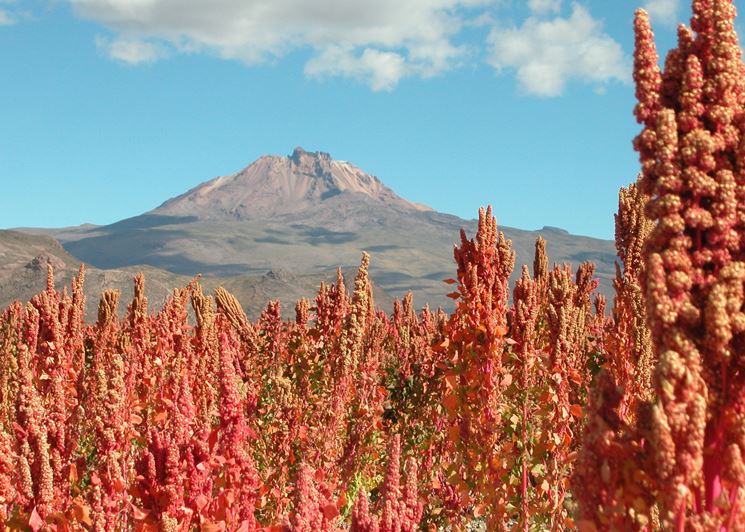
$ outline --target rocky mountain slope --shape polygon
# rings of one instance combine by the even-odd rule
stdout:
[[[441,280],[454,276],[453,246],[458,240],[461,226],[472,236],[477,224],[404,200],[375,177],[347,162],[334,160],[329,154],[296,149],[290,156],[265,156],[233,175],[212,179],[144,214],[106,226],[70,228],[46,233],[56,236],[69,254],[100,269],[118,269],[145,265],[188,277],[201,273],[208,277],[255,277],[280,268],[294,275],[332,275],[338,266],[353,271],[364,249],[372,254],[371,273],[376,284],[393,297],[413,290],[416,305],[449,306],[451,302],[444,295],[449,291]],[[517,252],[516,275],[522,264],[532,264],[534,241],[540,234],[548,241],[549,260],[557,263],[595,261],[603,292],[610,293],[615,253],[613,242],[571,235],[560,229],[548,228],[532,231],[501,227]]]
[[[273,156],[264,156],[234,175],[219,177],[201,184],[184,194],[169,200],[153,211],[153,215],[185,217],[195,216],[202,220],[261,220],[277,218],[290,218],[294,215],[316,211],[322,205],[333,212],[346,209],[350,204],[376,203],[385,208],[407,211],[430,211],[428,207],[417,205],[398,196],[376,177],[370,175],[348,162],[335,160],[327,153],[321,152],[309,153],[297,147],[289,157]]]
[[[70,288],[71,281],[78,273],[81,262],[67,253],[57,241],[50,237],[0,229],[0,311],[15,301],[27,301],[45,288],[47,279],[47,264],[53,265],[56,289]],[[317,274],[297,275],[281,269],[269,271],[261,275],[223,277],[204,277],[200,281],[206,292],[211,293],[217,286],[223,286],[238,297],[250,317],[256,318],[271,299],[281,300],[282,307],[290,316],[296,301],[303,297],[313,297],[321,282],[335,282],[336,275]],[[86,307],[86,319],[91,322],[96,320],[98,304],[101,293],[107,289],[120,290],[121,298],[119,308],[120,314],[124,312],[133,295],[133,277],[140,272],[144,273],[146,278],[145,291],[151,310],[156,311],[160,309],[174,288],[186,286],[193,278],[149,266],[133,266],[111,269],[100,269],[86,264],[85,279]],[[383,290],[376,290],[374,296],[383,306],[391,306],[392,300]],[[346,280],[347,288],[351,290],[353,286],[354,271],[347,271]]]

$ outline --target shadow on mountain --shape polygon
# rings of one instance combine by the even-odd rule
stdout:
[[[213,264],[196,261],[177,255],[169,255],[167,256],[159,256],[153,258],[152,265],[176,273],[183,275],[192,276],[199,274],[203,274],[211,276],[230,277],[249,275],[254,275],[265,270],[250,267],[245,264],[232,263],[224,264]]]
[[[574,263],[577,264],[587,261],[593,261],[596,265],[601,264],[608,263],[612,264],[616,259],[615,255],[608,253],[600,253],[588,251],[582,251],[580,252],[574,253],[569,256],[570,260]]]
[[[344,244],[358,239],[358,234],[351,232],[339,232],[320,227],[313,227],[300,224],[292,224],[290,227],[297,230],[305,242],[313,245],[324,244]]]
[[[444,280],[450,278],[456,277],[456,267],[455,264],[452,271],[440,271],[425,275],[424,278],[435,281],[443,281],[443,286],[445,286]]]
[[[323,192],[320,197],[321,201],[326,200],[335,196],[341,195],[341,191],[337,190],[329,190],[324,192]]]
[[[403,272],[382,270],[375,267],[373,267],[370,272],[372,276],[382,279],[384,279],[388,282],[394,282],[407,281],[413,279],[418,279],[418,277],[413,276],[409,274]]]
[[[398,249],[402,249],[402,246],[396,245],[376,245],[372,246],[369,246],[365,248],[367,252],[374,253],[381,253],[386,251],[390,251]]]
[[[96,228],[91,231],[98,231],[103,230],[110,234],[116,234],[127,231],[138,230],[145,230],[159,227],[185,224],[195,222],[199,219],[195,216],[174,216],[151,214],[146,214],[119,221],[101,228]]]
[[[189,232],[180,230],[162,230],[156,231],[136,230],[90,237],[65,243],[64,248],[70,254],[91,265],[101,269],[118,268],[146,264],[161,268],[171,259],[175,262],[188,260],[177,257],[170,257],[163,254],[169,240],[189,237]],[[205,270],[200,264],[198,268],[184,264],[176,270],[170,270],[174,273],[191,275]],[[197,266],[198,262],[191,265]]]
[[[255,238],[254,241],[257,243],[264,243],[284,245],[292,245],[292,242],[275,237],[276,236],[267,235],[267,236]]]

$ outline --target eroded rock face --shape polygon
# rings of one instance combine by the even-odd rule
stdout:
[[[166,202],[152,213],[157,214],[183,216],[196,216],[201,219],[223,219],[227,218],[248,219],[301,212],[324,207],[333,199],[333,203],[339,203],[340,195],[352,200],[376,203],[407,210],[424,211],[431,209],[403,199],[386,186],[376,177],[368,174],[350,163],[333,159],[327,152],[309,152],[297,147],[290,156],[264,156],[234,175],[219,177],[198,186],[184,194]]]
[[[55,271],[66,269],[66,263],[62,260],[54,255],[48,254],[40,254],[25,265],[25,268],[35,271],[46,271],[47,265],[51,265]]]
[[[296,280],[297,276],[288,270],[283,268],[273,268],[266,273],[265,277],[272,280],[281,281],[286,281],[291,282]]]

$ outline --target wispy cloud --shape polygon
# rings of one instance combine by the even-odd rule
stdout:
[[[528,0],[528,6],[531,12],[538,14],[549,13],[555,13],[561,11],[561,0]]]
[[[306,74],[313,77],[320,77],[332,75],[338,75],[360,79],[368,83],[373,90],[390,90],[394,88],[401,78],[411,73],[411,68],[403,56],[394,52],[386,52],[369,48],[365,49],[362,53],[356,54],[351,50],[338,47],[328,47],[320,54],[309,60],[305,67]]]
[[[597,86],[613,80],[627,82],[630,78],[629,60],[625,55],[619,43],[603,32],[602,23],[593,18],[586,8],[574,3],[571,15],[567,18],[557,17],[549,20],[531,16],[520,27],[496,28],[491,31],[488,40],[491,47],[490,62],[497,70],[514,69],[521,88],[527,93],[547,97],[558,96],[562,94],[568,82],[573,79]]]
[[[121,38],[112,40],[102,37],[97,37],[96,42],[97,47],[107,55],[113,59],[132,65],[155,62],[164,55],[163,49],[156,44],[136,39]]]
[[[465,52],[451,40],[461,29],[474,8],[492,3],[497,0],[320,0],[310,2],[303,0],[223,0],[211,3],[193,0],[70,0],[78,15],[100,22],[123,37],[105,44],[111,56],[130,63],[151,61],[160,57],[148,44],[159,43],[176,51],[208,51],[224,58],[238,60],[251,65],[279,58],[294,50],[310,48],[314,53],[304,69],[309,76],[346,76],[364,80],[375,90],[390,90],[405,76],[432,76],[451,69]]]
[[[668,25],[675,25],[678,21],[677,16],[679,8],[679,0],[647,0],[644,5],[644,7],[648,12],[653,20],[661,22]]]
[[[0,26],[3,26],[15,24],[16,22],[15,18],[7,11],[2,9],[0,9]]]

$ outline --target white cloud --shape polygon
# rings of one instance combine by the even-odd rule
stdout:
[[[678,22],[677,17],[679,6],[679,0],[647,0],[644,7],[650,15],[652,19],[657,20],[665,24],[672,25],[676,24]]]
[[[16,20],[5,10],[0,9],[0,26],[16,24]]]
[[[101,37],[96,37],[96,43],[97,47],[113,59],[132,65],[147,63],[151,63],[162,57],[164,54],[161,48],[156,44],[136,39],[123,38],[111,40]]]
[[[335,47],[329,47],[320,54],[308,61],[305,67],[306,74],[313,77],[321,77],[329,75],[338,75],[365,80],[373,90],[391,90],[410,70],[404,57],[394,52],[383,52],[379,50],[367,48],[359,55],[355,55],[351,50]]]
[[[493,29],[488,38],[491,48],[490,63],[499,71],[506,68],[516,69],[519,85],[528,93],[546,97],[561,95],[569,79],[574,79],[597,85],[613,80],[627,82],[630,78],[630,64],[619,43],[603,32],[601,22],[593,18],[583,6],[574,3],[570,18],[557,17],[551,20],[541,20],[531,16],[519,27]]]
[[[561,9],[561,0],[528,0],[528,6],[531,12],[538,14],[548,13],[553,12],[559,12]]]
[[[475,13],[477,8],[498,0],[213,0],[209,2],[202,0],[70,0],[78,15],[100,22],[122,37],[108,44],[111,55],[117,54],[119,59],[134,63],[142,57],[152,61],[160,56],[146,45],[156,43],[179,52],[206,51],[227,59],[235,59],[251,65],[279,58],[297,49],[311,49],[314,53],[305,68],[307,74],[315,77],[334,75],[346,76],[364,80],[375,90],[391,89],[404,77],[412,75],[429,76],[441,73],[453,67],[465,51],[452,43],[452,39]]]
[[[527,0],[532,15],[518,27],[500,27],[491,8],[505,3],[501,0],[210,0],[69,0],[79,16],[101,23],[115,34],[111,39],[98,38],[98,46],[110,57],[129,64],[149,63],[173,53],[207,53],[253,65],[279,59],[294,51],[310,51],[304,70],[306,75],[315,78],[334,76],[346,77],[366,83],[374,90],[392,90],[403,78],[435,76],[473,59],[472,49],[454,42],[464,28],[482,25],[495,26],[489,36],[488,60],[496,69],[515,68],[520,85],[526,92],[544,96],[560,95],[568,80],[577,79],[598,85],[614,79],[629,80],[628,62],[619,44],[603,32],[601,23],[593,18],[583,6],[574,3],[570,17],[561,18],[562,0]],[[661,3],[666,0],[647,0],[648,4]]]

